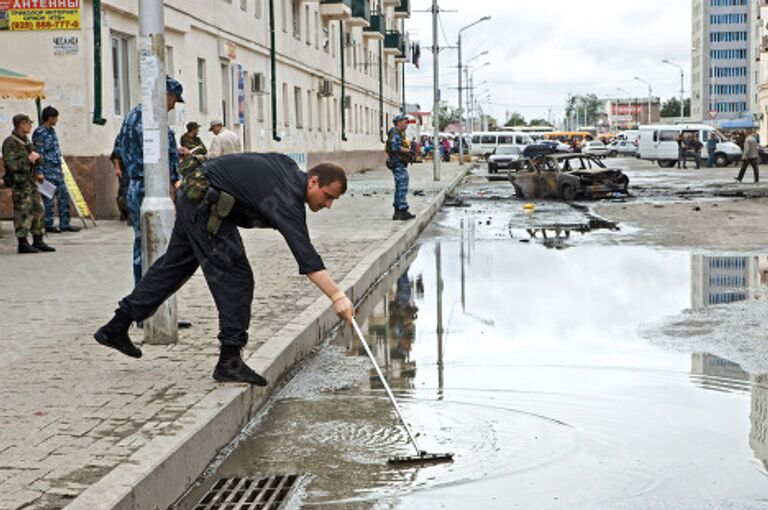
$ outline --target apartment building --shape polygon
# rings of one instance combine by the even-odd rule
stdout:
[[[296,153],[310,165],[322,160],[336,160],[352,171],[384,164],[383,141],[393,115],[402,110],[402,65],[408,61],[404,20],[410,16],[410,0],[164,0],[166,73],[183,83],[185,102],[169,114],[169,124],[180,138],[188,121],[201,123],[204,143],[211,139],[205,128],[217,118],[241,137],[245,150]],[[131,108],[140,103],[138,0],[65,0],[77,10],[74,30],[14,30],[13,16],[4,11],[5,31],[0,25],[0,44],[4,49],[2,67],[45,81],[46,96],[42,105],[52,104],[61,112],[58,130],[63,151],[97,217],[114,217],[117,213],[114,203],[116,183],[107,158],[122,121]],[[10,130],[13,113],[35,114],[34,101],[0,100],[0,123]]]

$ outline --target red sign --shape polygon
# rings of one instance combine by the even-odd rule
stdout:
[[[81,25],[80,20],[80,0],[0,0],[0,30],[21,31],[60,30],[79,30]]]
[[[611,115],[636,115],[642,113],[643,110],[642,105],[636,104],[622,104],[612,103],[611,108]]]
[[[707,113],[709,113],[709,117],[712,119],[715,119],[717,116],[719,112],[716,110],[711,110]]]

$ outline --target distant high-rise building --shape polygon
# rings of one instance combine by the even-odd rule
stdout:
[[[757,109],[757,96],[759,45],[759,12],[760,2],[756,0],[692,0],[692,118],[696,120],[714,119],[724,124],[729,123],[731,127],[750,127]],[[741,119],[743,125],[732,122]]]

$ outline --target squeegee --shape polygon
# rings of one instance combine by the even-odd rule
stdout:
[[[388,459],[388,464],[407,464],[430,463],[448,462],[452,461],[454,453],[429,453],[420,449],[413,433],[404,418],[397,402],[362,333],[354,317],[351,323],[359,339],[372,363],[385,390],[394,408],[399,419],[406,431],[410,441],[416,451],[415,455],[395,456]]]

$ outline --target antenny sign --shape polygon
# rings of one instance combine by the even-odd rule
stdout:
[[[0,0],[0,30],[19,31],[75,30],[79,30],[81,26],[80,13],[80,0]]]

